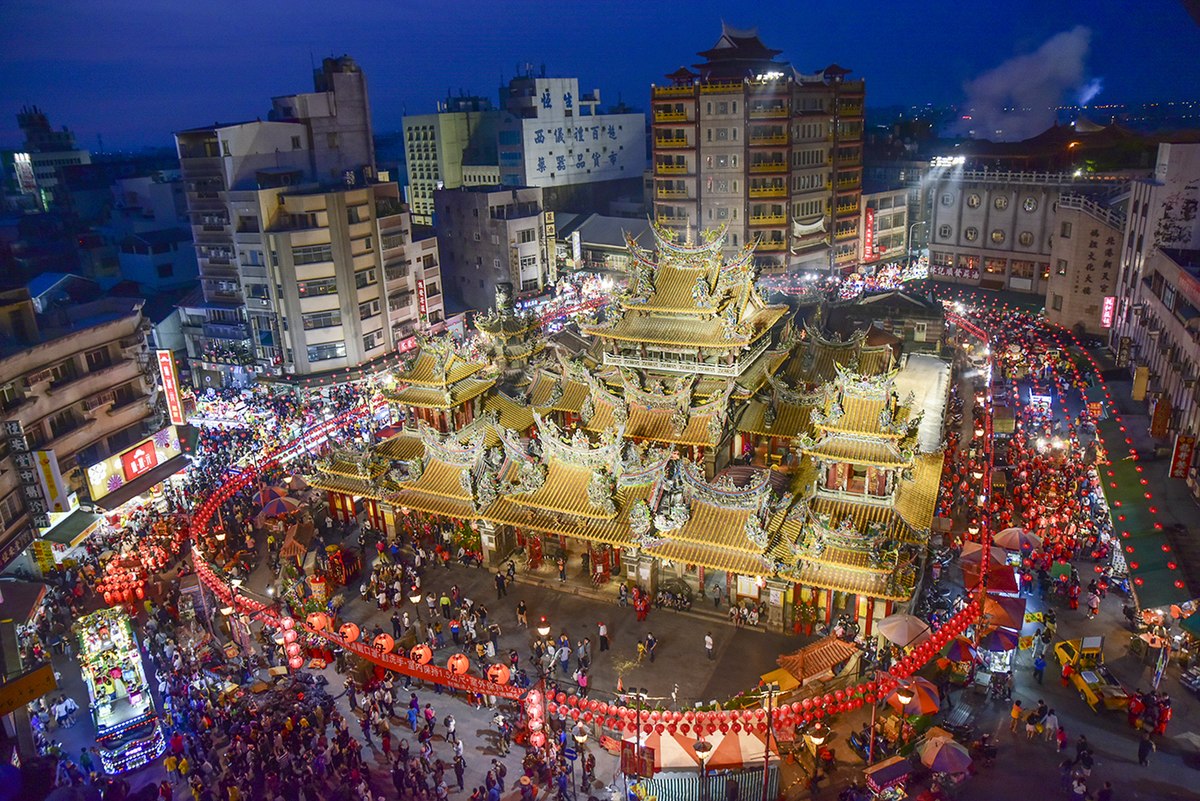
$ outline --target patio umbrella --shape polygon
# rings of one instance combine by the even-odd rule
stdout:
[[[979,648],[983,650],[996,652],[1013,650],[1017,647],[1019,636],[1017,632],[1007,628],[997,627],[985,633],[980,639]]]
[[[1017,551],[1027,547],[1031,549],[1039,549],[1042,545],[1042,537],[1019,527],[1004,529],[993,537],[993,543],[1009,550]]]
[[[926,679],[920,678],[911,678],[903,685],[894,689],[887,697],[887,702],[898,712],[908,715],[922,715],[936,713],[940,707],[940,699],[936,686]],[[901,690],[905,686],[913,696],[906,704],[898,697]]]
[[[987,572],[987,585],[989,590],[1017,592],[1018,587],[1013,569],[1007,565],[1003,565],[994,567]],[[980,582],[980,573],[977,565],[962,565],[965,588],[969,589],[978,586]]]
[[[1027,602],[1025,598],[1017,597],[996,596],[990,594],[985,598],[981,617],[985,625],[1002,626],[1014,629],[1019,631],[1024,624],[1024,616]]]
[[[964,545],[960,558],[960,564],[976,566],[976,570],[981,563],[983,550],[981,543],[969,542]],[[1002,548],[993,547],[989,548],[989,566],[999,566],[1005,564],[1005,556]]]
[[[955,774],[965,772],[971,764],[972,760],[966,748],[952,739],[945,737],[933,737],[925,742],[920,749],[920,756],[922,763],[933,771]]]
[[[264,488],[257,493],[254,498],[255,502],[258,506],[265,506],[272,501],[281,498],[286,497],[287,491],[279,487],[269,487]]]
[[[912,615],[898,613],[889,616],[881,620],[876,627],[877,632],[893,643],[904,647],[922,642],[931,635],[930,627],[925,621]]]
[[[285,496],[274,499],[263,505],[259,515],[266,517],[274,517],[283,516],[292,512],[299,508],[301,504],[298,500]]]
[[[284,486],[290,491],[295,492],[299,492],[308,488],[309,486],[303,477],[296,475],[292,475],[284,482]]]
[[[974,644],[968,639],[961,637],[957,637],[950,643],[945,652],[945,656],[953,662],[962,662],[973,661],[977,654]]]

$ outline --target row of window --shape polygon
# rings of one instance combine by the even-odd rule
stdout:
[[[997,211],[1002,211],[1008,208],[1010,200],[1008,196],[1002,194],[996,196],[993,200],[993,206]],[[1022,207],[1025,212],[1032,213],[1038,209],[1039,205],[1038,201],[1035,197],[1029,196],[1022,201]],[[966,197],[966,205],[970,208],[979,208],[982,204],[982,196],[977,193],[969,193]],[[941,201],[943,206],[953,206],[955,198],[953,193],[943,193]]]
[[[968,242],[978,241],[980,234],[979,228],[973,226],[969,226],[963,230],[963,239]],[[1025,248],[1034,245],[1035,237],[1032,232],[1023,231],[1018,236],[1018,243]],[[1003,229],[994,229],[990,235],[990,239],[993,244],[1000,245],[1006,241],[1007,235]],[[953,228],[947,224],[942,224],[938,230],[938,237],[944,240],[951,238],[953,234]],[[1069,226],[1068,222],[1063,224]]]

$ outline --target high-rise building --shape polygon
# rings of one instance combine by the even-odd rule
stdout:
[[[90,151],[77,147],[73,133],[64,126],[60,131],[51,127],[46,114],[36,106],[22,108],[17,116],[18,124],[25,136],[24,151],[13,155],[13,167],[18,186],[23,193],[36,197],[37,205],[43,210],[48,210],[56,205],[56,188],[60,182],[60,170],[68,165],[91,164]]]
[[[501,184],[507,187],[540,187],[547,207],[558,211],[593,212],[622,196],[639,195],[646,162],[644,114],[621,111],[601,112],[599,89],[581,93],[578,78],[552,78],[530,72],[512,79],[500,92],[504,112],[499,123],[498,150]]]
[[[1200,430],[1200,341],[1196,334],[1195,320],[1200,319],[1200,218],[1194,212],[1200,201],[1200,144],[1161,143],[1158,150],[1153,177],[1133,182],[1119,259],[1120,275],[1116,288],[1116,311],[1110,346],[1115,352],[1118,366],[1129,368],[1133,377],[1133,398],[1148,405],[1151,435],[1168,443],[1177,435],[1194,438]],[[1189,457],[1180,467],[1194,493],[1200,494],[1200,478]]]
[[[245,385],[260,377],[321,376],[359,366],[392,351],[395,333],[442,322],[440,309],[401,301],[409,280],[419,280],[421,288],[438,288],[436,252],[422,252],[422,276],[401,279],[405,259],[413,260],[411,229],[396,186],[376,183],[365,77],[350,58],[327,59],[315,74],[316,92],[275,98],[270,120],[191,129],[176,134],[200,272],[201,292],[180,303],[193,379],[200,385]],[[397,277],[388,287],[387,272]],[[389,288],[398,293],[389,304]]]
[[[1050,268],[1046,285],[1046,316],[1048,322],[1090,334],[1107,336],[1115,317],[1115,292],[1125,221],[1122,211],[1082,195],[1064,194],[1058,197],[1052,208],[1049,264]]]
[[[403,119],[404,141],[408,183],[408,198],[414,224],[432,226],[434,207],[433,192],[437,189],[456,189],[461,186],[482,185],[500,183],[496,150],[496,133],[500,114],[486,98],[475,96],[449,96],[445,102],[439,102],[436,114],[406,115]]]
[[[467,306],[482,311],[492,307],[499,284],[510,284],[520,294],[537,294],[556,279],[554,234],[546,229],[553,221],[553,212],[544,211],[542,189],[534,187],[516,188],[494,187],[461,187],[455,190],[439,190],[434,193],[438,230],[439,250],[442,256],[444,277]]]
[[[756,240],[755,262],[767,269],[852,267],[857,263],[862,164],[864,81],[847,79],[848,71],[834,64],[813,74],[803,74],[775,58],[782,52],[765,46],[754,30],[742,31],[725,26],[715,46],[699,54],[705,61],[669,74],[669,85],[651,87],[653,122],[654,215],[658,223],[681,234],[725,226],[727,256]]]

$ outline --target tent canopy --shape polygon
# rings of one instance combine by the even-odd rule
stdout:
[[[857,647],[834,636],[830,636],[806,646],[792,653],[778,657],[777,663],[801,683],[831,671],[835,666],[847,660],[857,652]]]
[[[713,748],[706,767],[709,771],[738,770],[744,767],[762,766],[767,746],[767,735],[743,731],[736,733],[731,731],[725,734],[717,733],[703,737]],[[654,750],[655,771],[698,771],[701,764],[692,746],[697,741],[696,737],[677,732],[673,734],[664,731],[662,735],[655,733],[642,736],[641,745]],[[770,744],[770,757],[773,762],[779,758],[778,744],[773,737]],[[634,743],[634,734],[626,734],[624,740]]]

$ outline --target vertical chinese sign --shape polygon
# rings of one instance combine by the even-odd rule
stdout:
[[[168,350],[156,350],[161,379],[171,424],[178,426],[184,425],[186,421],[180,396],[177,373],[172,351]]]

